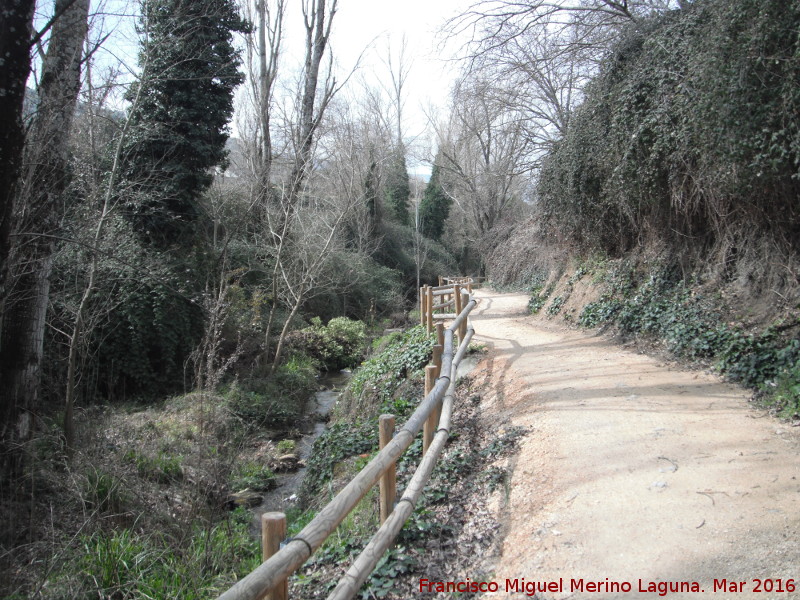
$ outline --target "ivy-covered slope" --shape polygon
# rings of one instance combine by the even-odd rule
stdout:
[[[547,229],[582,250],[601,250],[614,257],[655,242],[666,246],[686,264],[703,267],[714,277],[773,288],[780,293],[797,283],[794,268],[800,246],[800,2],[769,0],[697,0],[686,8],[630,25],[601,73],[587,89],[584,103],[576,112],[565,135],[545,159],[538,190]]]

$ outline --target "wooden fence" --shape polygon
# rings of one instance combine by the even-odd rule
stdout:
[[[287,596],[287,578],[309,559],[375,484],[380,483],[382,524],[329,596],[327,600],[346,600],[353,597],[372,572],[383,554],[391,546],[403,525],[413,511],[449,436],[457,367],[466,352],[474,331],[469,321],[469,315],[477,302],[469,296],[472,280],[436,287],[437,297],[447,296],[457,310],[448,316],[454,320],[446,330],[441,322],[436,324],[437,343],[434,347],[432,364],[426,367],[425,395],[419,406],[399,431],[394,432],[394,416],[381,415],[379,428],[381,450],[298,534],[281,544],[286,534],[286,521],[283,513],[265,513],[262,518],[263,563],[221,595],[217,600],[285,600]],[[395,464],[398,459],[423,429],[423,458],[400,499],[396,500]],[[432,317],[426,320],[429,332],[434,330]],[[459,345],[454,349],[454,339],[457,335]],[[433,298],[428,287],[426,299]],[[432,299],[427,305],[433,309]]]
[[[445,277],[439,276],[439,286],[422,286],[419,291],[419,311],[421,324],[426,327],[429,333],[433,331],[435,320],[448,320],[453,319],[462,312],[463,308],[471,295],[474,286],[478,285],[474,277]]]

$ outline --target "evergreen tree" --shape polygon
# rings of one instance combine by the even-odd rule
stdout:
[[[440,179],[441,173],[438,165],[434,164],[430,178],[419,206],[420,228],[424,236],[439,241],[444,231],[444,225],[447,218],[452,204],[452,199],[447,195],[442,187]]]
[[[233,46],[231,33],[248,31],[248,25],[239,17],[234,0],[142,0],[142,28],[146,34],[141,48],[139,61],[142,68],[141,91],[135,86],[129,93],[130,98],[140,95],[131,120],[132,129],[125,150],[125,169],[127,214],[142,237],[155,245],[166,247],[195,230],[200,213],[197,202],[199,195],[210,186],[213,178],[210,169],[224,164],[226,157],[227,125],[232,115],[234,88],[244,80],[238,68],[241,63],[240,54]]]
[[[410,186],[406,163],[404,146],[399,145],[393,155],[392,160],[388,167],[384,186],[386,201],[390,212],[401,225],[411,226],[409,210]]]
[[[377,219],[378,214],[377,209],[378,199],[377,162],[373,159],[370,163],[364,183],[364,194],[365,204],[370,218],[374,220]]]

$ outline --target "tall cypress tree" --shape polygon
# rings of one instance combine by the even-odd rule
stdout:
[[[199,196],[212,182],[211,168],[224,164],[226,157],[227,125],[232,115],[234,88],[243,81],[240,53],[233,46],[232,33],[248,31],[248,24],[239,17],[234,0],[143,0],[141,26],[145,34],[139,60],[142,69],[141,90],[135,87],[129,92],[129,99],[140,95],[131,115],[132,127],[125,153],[126,211],[135,227],[146,241],[161,247],[169,246],[196,229],[200,214],[197,202]]]
[[[384,187],[386,200],[390,212],[400,224],[408,226],[411,224],[409,209],[410,190],[409,177],[406,164],[405,149],[399,144],[393,155],[386,174]]]
[[[378,196],[377,165],[376,161],[372,158],[364,182],[364,201],[370,218],[374,220],[378,219]]]
[[[419,215],[422,233],[427,237],[438,241],[443,233],[445,223],[453,200],[447,195],[442,187],[440,179],[441,175],[439,166],[434,164],[430,178],[419,206]]]

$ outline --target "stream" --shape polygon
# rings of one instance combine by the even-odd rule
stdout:
[[[308,459],[314,442],[327,428],[328,416],[341,393],[349,382],[352,373],[348,371],[341,371],[337,373],[329,373],[320,378],[318,391],[308,399],[304,408],[304,416],[301,426],[302,435],[298,441],[294,452],[303,466]],[[259,522],[262,513],[275,511],[284,513],[296,503],[296,496],[305,475],[305,465],[292,472],[276,473],[277,487],[269,491],[263,493],[263,502],[252,510]],[[457,370],[457,379],[468,374],[480,360],[481,356],[468,356],[463,359]]]
[[[296,442],[295,454],[303,466],[309,458],[314,441],[327,429],[328,416],[337,400],[349,381],[352,374],[348,370],[335,373],[327,373],[319,379],[319,390],[307,400],[303,411],[304,417],[300,426],[302,434]],[[254,509],[255,516],[260,520],[261,513],[275,511],[284,512],[296,503],[296,496],[305,475],[305,465],[292,472],[276,473],[277,487],[263,494],[263,502]]]

